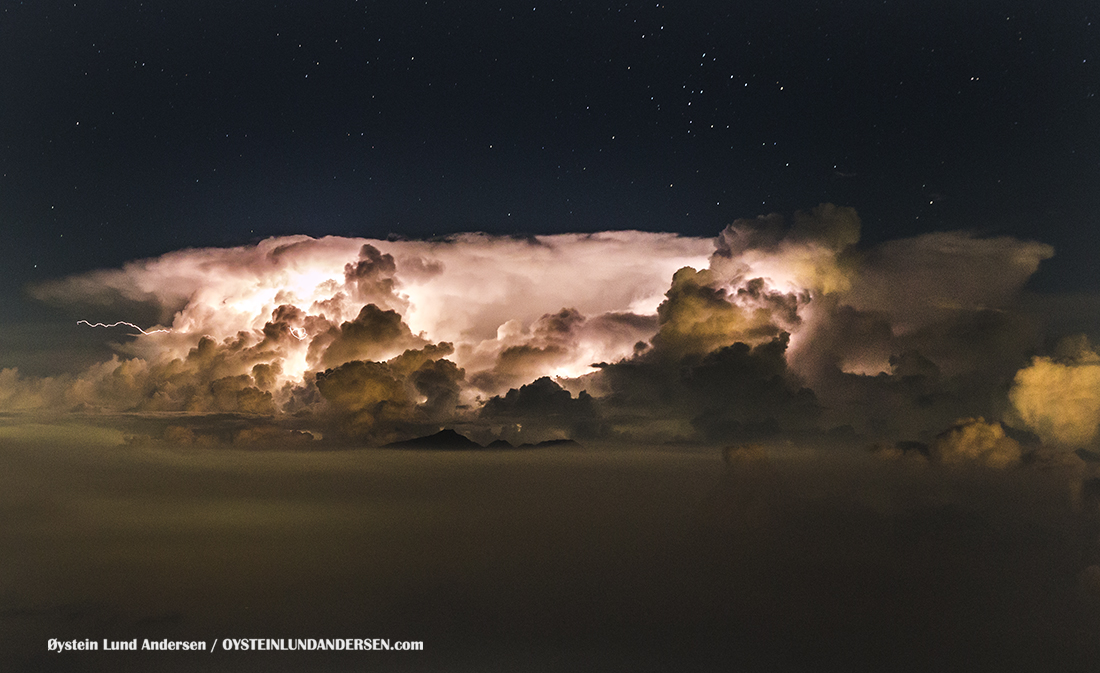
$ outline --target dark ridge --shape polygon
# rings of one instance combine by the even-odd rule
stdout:
[[[582,447],[579,443],[572,439],[555,439],[553,440],[548,440],[536,443],[525,443],[516,448],[538,448],[561,447]]]
[[[490,449],[507,449],[516,448],[511,443],[505,440],[501,439],[497,439],[485,446],[485,448]]]
[[[383,448],[429,449],[452,450],[459,450],[482,449],[481,445],[473,441],[451,429],[444,429],[432,435],[386,444]]]

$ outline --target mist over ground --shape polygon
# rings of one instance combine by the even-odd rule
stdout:
[[[119,446],[114,432],[76,426],[36,440],[9,420],[3,427],[0,544],[19,553],[3,555],[0,589],[4,658],[25,670],[804,670],[1091,670],[1100,653],[1100,493],[1094,469],[1075,467],[947,468],[910,455],[887,456],[861,447],[780,445],[735,447],[610,445],[531,451],[458,452],[377,450],[301,451],[198,449],[192,446]],[[47,639],[346,638],[424,640],[424,652],[47,653]]]

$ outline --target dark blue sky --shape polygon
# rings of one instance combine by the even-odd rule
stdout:
[[[1100,238],[1100,13],[1091,2],[882,2],[520,3],[243,2],[3,2],[0,15],[0,212],[4,301],[13,302],[23,284],[190,246],[228,245],[286,233],[427,236],[465,230],[540,233],[631,228],[712,236],[735,218],[807,208],[827,200],[859,210],[867,242],[936,230],[962,228],[1042,240],[1058,251],[1033,282],[1042,291],[1100,290],[1095,256]]]

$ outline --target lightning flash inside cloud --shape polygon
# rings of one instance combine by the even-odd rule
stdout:
[[[488,438],[520,433],[721,439],[845,428],[874,436],[931,439],[934,433],[969,418],[998,418],[1014,373],[1026,366],[1035,346],[1012,306],[1021,288],[1052,250],[1044,244],[948,231],[861,248],[856,211],[826,204],[788,220],[776,215],[736,221],[713,239],[631,231],[518,238],[468,233],[430,241],[287,236],[237,248],[185,250],[39,285],[32,292],[41,300],[80,305],[108,305],[119,297],[157,309],[171,328],[146,330],[130,322],[77,324],[136,329],[135,342],[119,347],[125,355],[68,378],[35,382],[7,369],[8,404],[144,411],[236,412],[272,418],[287,414],[338,425],[342,433],[379,439],[457,424]],[[1016,392],[1019,419],[1039,418]]]

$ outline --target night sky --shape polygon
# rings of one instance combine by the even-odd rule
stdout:
[[[191,246],[242,244],[275,234],[427,237],[461,231],[545,233],[633,229],[713,236],[734,219],[831,203],[854,207],[864,220],[864,243],[934,230],[963,228],[1041,240],[1057,252],[1032,283],[1043,291],[1096,290],[1100,282],[1092,260],[1100,218],[1100,20],[1091,2],[1065,0],[1052,3],[1018,2],[553,3],[472,7],[469,3],[283,2],[4,3],[1,17],[0,206],[5,303],[14,301],[20,285]]]
[[[0,2],[0,544],[0,659],[17,670],[999,671],[1100,671],[1100,203],[1100,9],[1094,0],[484,4],[479,2],[80,2]],[[424,652],[227,652],[226,638],[377,638],[424,641]],[[218,653],[49,652],[50,640],[220,640]]]

